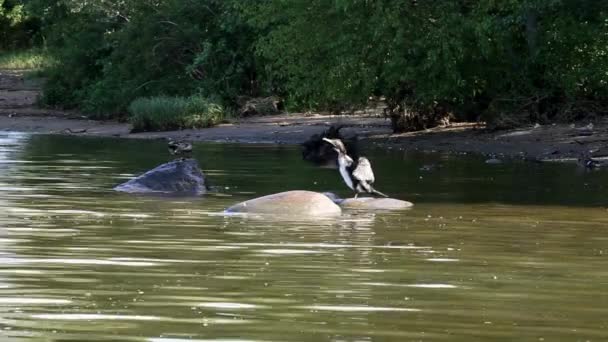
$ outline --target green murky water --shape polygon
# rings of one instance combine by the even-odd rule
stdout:
[[[392,213],[349,213],[334,221],[274,222],[223,216],[220,212],[230,204],[259,195],[291,189],[334,190],[346,195],[336,170],[316,168],[301,161],[297,147],[203,144],[196,146],[196,155],[212,184],[222,189],[221,193],[194,199],[140,197],[112,192],[111,187],[166,160],[164,142],[36,136],[3,133],[0,137],[0,340],[7,341],[253,341],[602,341],[608,337],[608,172],[579,173],[573,165],[512,163],[488,166],[476,158],[366,151],[374,164],[380,190],[416,203],[414,210]],[[439,163],[439,167],[427,172],[419,171],[422,164]]]

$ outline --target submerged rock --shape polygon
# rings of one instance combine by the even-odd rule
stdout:
[[[129,193],[159,193],[181,195],[199,195],[204,194],[207,190],[204,175],[195,159],[179,159],[161,165],[137,177],[115,187],[114,190]]]
[[[392,198],[383,198],[361,197],[356,198],[349,198],[341,200],[339,204],[344,209],[372,210],[394,210],[407,209],[413,207],[413,203],[410,202]]]
[[[307,216],[311,217],[322,216],[332,216],[341,215],[341,208],[326,196],[320,193],[300,190],[296,190],[273,194],[253,199],[239,203],[228,208],[225,212],[232,213],[244,213],[267,214],[272,214],[284,216]]]
[[[343,209],[372,210],[394,210],[407,209],[413,207],[413,203],[410,202],[392,198],[384,198],[364,197],[341,199],[336,194],[329,192],[322,193]]]

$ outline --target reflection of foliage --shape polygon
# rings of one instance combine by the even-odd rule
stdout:
[[[180,1],[176,0],[31,0],[22,12],[42,23],[49,50],[60,63],[52,68],[44,99],[48,104],[82,108],[101,117],[123,113],[133,99],[145,96],[190,96],[193,92],[220,99],[227,105],[235,104],[238,95],[258,96],[273,93],[287,98],[287,105],[293,109],[326,109],[337,111],[366,105],[370,98],[385,97],[396,129],[419,128],[432,124],[449,114],[468,119],[485,119],[498,128],[533,121],[570,120],[591,114],[606,114],[608,105],[608,2],[591,0],[425,1],[380,0],[376,1],[301,1],[267,0],[248,2],[229,0]]]

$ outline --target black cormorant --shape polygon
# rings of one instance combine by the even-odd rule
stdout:
[[[371,164],[367,158],[363,157],[359,157],[356,162],[346,153],[346,148],[340,139],[332,139],[324,138],[322,139],[332,145],[334,149],[338,154],[338,160],[339,172],[347,186],[355,192],[355,197],[356,199],[359,193],[366,193],[379,195],[385,197],[389,197],[371,186],[375,180]]]

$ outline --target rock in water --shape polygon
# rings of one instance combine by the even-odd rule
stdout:
[[[361,197],[356,198],[349,198],[341,200],[339,204],[343,209],[366,210],[394,210],[407,209],[413,207],[413,203],[406,201],[396,199],[392,198],[383,198]]]
[[[179,159],[161,165],[137,177],[115,187],[114,190],[129,193],[159,193],[181,195],[199,195],[203,194],[207,191],[204,176],[195,159]]]
[[[295,190],[264,196],[239,203],[228,208],[225,212],[234,213],[242,213],[271,214],[283,216],[289,216],[308,217],[313,218],[319,216],[336,216],[341,214],[341,208],[323,194],[309,191]]]

